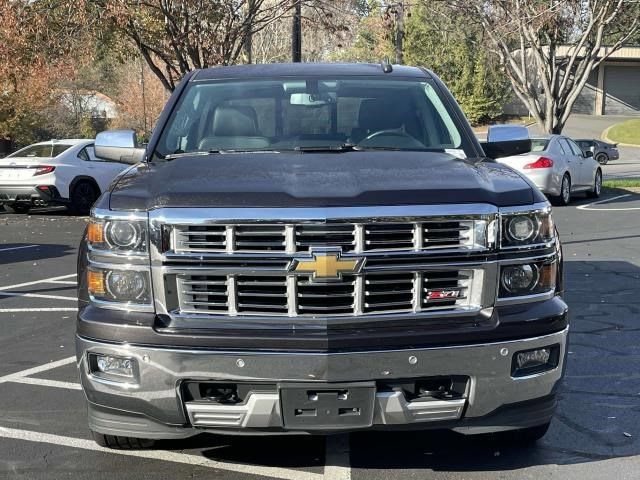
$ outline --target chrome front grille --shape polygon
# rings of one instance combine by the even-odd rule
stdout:
[[[218,275],[178,274],[175,278],[179,301],[175,313],[184,313],[230,315],[280,315],[299,316],[362,315],[388,313],[404,313],[453,309],[466,309],[476,307],[482,282],[482,270],[466,269],[439,269],[388,273],[374,272],[358,275],[344,275],[339,281],[317,282],[304,275]]]
[[[316,325],[326,317],[341,317],[345,323],[349,317],[371,317],[372,322],[383,321],[386,314],[411,316],[417,314],[440,316],[476,315],[495,304],[497,275],[496,248],[498,209],[490,204],[471,205],[293,208],[173,208],[159,209],[150,213],[152,278],[157,312],[185,325],[237,325],[247,323],[258,327],[271,316],[286,324],[286,318],[304,319],[302,325]]]
[[[308,252],[310,248],[322,246],[341,247],[343,253],[390,251],[451,250],[482,250],[487,248],[487,223],[483,220],[454,219],[436,219],[411,222],[396,222],[360,223],[342,222],[320,223],[308,222],[297,224],[268,224],[264,223],[246,224],[178,225],[173,227],[169,249],[178,253],[203,253]]]

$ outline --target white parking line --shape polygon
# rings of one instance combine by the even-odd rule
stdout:
[[[58,300],[77,301],[77,297],[73,297],[63,296],[44,294],[28,293],[6,292],[0,292],[0,296],[21,297],[35,298],[52,299]]]
[[[0,309],[0,313],[10,313],[33,312],[73,312],[79,309],[76,307],[44,307],[42,308],[4,308]]]
[[[640,210],[640,207],[613,208],[590,208],[596,205],[602,204],[623,198],[628,197],[633,195],[631,194],[626,194],[604,199],[586,204],[575,207],[580,210],[593,211],[605,212],[614,211],[627,211]]]
[[[326,437],[324,478],[332,480],[351,480],[350,456],[349,449],[349,438],[348,434],[341,434]]]
[[[10,381],[13,383],[17,383],[50,387],[67,389],[74,390],[81,390],[82,388],[80,383],[67,382],[54,380],[44,379],[29,377],[20,377]]]
[[[276,467],[272,467],[221,462],[209,459],[201,456],[158,450],[114,450],[98,446],[95,442],[90,440],[31,431],[0,427],[0,438],[4,438],[56,445],[111,454],[171,462],[234,472],[249,475],[263,476],[287,480],[319,480],[324,477],[320,474],[309,472]]]
[[[71,274],[53,277],[17,284],[5,286],[0,286],[0,290],[7,290],[29,286],[43,283],[47,283],[51,281],[62,280],[76,276],[78,274],[75,273]]]
[[[77,282],[75,281],[56,280],[49,280],[51,281],[47,281],[44,283],[54,284],[73,285],[77,285]]]
[[[10,247],[6,248],[0,249],[0,252],[10,251],[13,250],[23,249],[37,247],[40,245],[27,245],[25,246]]]
[[[76,356],[72,356],[63,359],[51,362],[38,366],[11,374],[0,377],[0,383],[10,382],[15,380],[46,371],[57,368],[61,366],[67,365],[76,361]]]

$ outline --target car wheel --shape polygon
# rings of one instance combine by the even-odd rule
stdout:
[[[595,160],[599,162],[601,165],[605,165],[608,163],[609,159],[609,157],[604,153],[598,153],[600,154],[596,155]]]
[[[100,446],[106,448],[125,450],[139,450],[151,448],[155,442],[151,439],[144,439],[120,436],[106,435],[92,431],[92,435],[95,442]]]
[[[79,181],[74,187],[70,196],[71,203],[70,208],[73,213],[79,215],[85,215],[89,214],[91,207],[98,197],[98,192],[96,187],[91,183],[87,181]]]
[[[6,205],[5,203],[5,207],[4,205],[6,211],[18,214],[27,214],[30,210],[31,206],[26,204],[18,204]]]
[[[602,185],[602,170],[598,169],[595,176],[592,190],[591,190],[587,192],[587,196],[591,198],[596,198],[600,197],[601,193]]]
[[[553,205],[565,206],[569,204],[571,200],[571,179],[568,173],[565,173],[562,179],[560,191],[560,195],[552,198]]]

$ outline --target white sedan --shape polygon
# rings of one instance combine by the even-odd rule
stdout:
[[[572,194],[582,191],[591,197],[600,197],[602,185],[602,171],[598,162],[594,160],[592,152],[584,153],[574,141],[567,137],[560,135],[552,135],[544,138],[531,138],[532,150],[528,153],[497,159],[498,162],[508,165],[526,176],[544,193],[549,196],[554,203],[560,205],[566,205],[570,202]]]
[[[126,164],[106,161],[96,158],[94,151],[94,141],[87,139],[68,139],[37,143],[24,148],[0,160],[0,204],[17,213],[27,213],[31,207],[61,204],[66,205],[75,213],[82,214],[88,213],[92,205],[102,192],[106,190],[115,177],[130,166]]]

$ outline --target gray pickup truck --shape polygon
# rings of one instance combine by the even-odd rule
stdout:
[[[228,434],[330,433],[368,429],[446,428],[467,434],[516,431],[518,439],[534,440],[545,434],[556,405],[556,392],[564,373],[569,311],[562,297],[562,253],[549,202],[526,178],[492,159],[526,151],[529,140],[479,144],[455,100],[437,76],[424,68],[368,64],[295,64],[210,68],[188,74],[173,93],[145,150],[137,147],[133,131],[102,132],[95,141],[97,156],[133,164],[94,205],[78,257],[79,301],[76,344],[81,381],[88,403],[89,425],[97,442],[108,447],[139,448],[151,445],[153,440],[183,438],[205,431]]]

